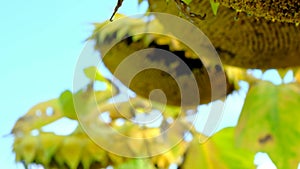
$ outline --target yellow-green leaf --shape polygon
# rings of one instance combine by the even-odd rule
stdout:
[[[297,168],[300,158],[300,125],[299,121],[300,117],[299,109],[300,105],[300,87],[298,83],[285,84],[277,86],[269,82],[263,82],[263,81],[251,87],[247,96],[237,128],[236,135],[238,145],[249,149],[255,152],[260,151],[267,152],[279,169]]]
[[[140,168],[147,169],[155,169],[155,168],[151,162],[147,159],[142,159],[136,158],[138,159],[132,159],[125,162],[117,166],[116,165],[116,169],[142,169]]]
[[[210,0],[211,7],[214,15],[215,15],[216,17],[217,13],[220,3],[218,2],[214,2],[217,0]]]
[[[74,107],[73,98],[73,94],[68,90],[67,90],[65,91],[61,94],[59,98],[60,104],[62,108],[64,116],[65,116],[71,119],[75,119],[76,121],[77,117]]]
[[[85,68],[84,71],[85,75],[92,81],[98,81],[105,82],[107,81],[104,77],[95,66],[90,66],[92,67]]]
[[[54,99],[44,102],[40,103],[35,106],[29,110],[27,114],[18,119],[12,131],[13,134],[26,133],[28,133],[35,129],[39,129],[45,125],[46,125],[64,116],[63,115],[58,99]]]
[[[220,131],[214,135],[211,139],[206,142],[202,144],[199,143],[199,138],[195,136],[186,154],[186,158],[181,168],[184,169],[196,169],[200,168],[207,169],[248,169],[255,168],[253,161],[255,154],[249,151],[237,148],[234,142],[234,128],[227,128]]]

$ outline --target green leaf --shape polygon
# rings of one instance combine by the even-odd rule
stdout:
[[[64,91],[60,96],[59,99],[63,112],[64,116],[65,116],[71,119],[75,119],[76,121],[77,117],[76,112],[74,108],[73,98],[73,94],[68,90]]]
[[[200,168],[209,169],[239,169],[244,168],[246,169],[255,168],[253,161],[255,153],[245,150],[237,148],[234,143],[234,128],[227,128],[220,131],[214,135],[211,139],[206,142],[202,144],[199,143],[199,138],[195,136],[186,154],[186,158],[182,167],[182,169],[191,169],[195,168],[196,169]]]
[[[116,169],[142,169],[140,168],[147,169],[155,169],[155,168],[151,162],[147,159],[140,159],[136,158],[138,159],[132,159],[125,162],[117,166],[116,165]]]
[[[211,7],[214,15],[215,15],[216,17],[217,13],[220,3],[219,2],[215,2],[215,0],[210,0]]]
[[[300,117],[299,109],[300,103],[300,86],[296,83],[285,84],[277,86],[269,82],[263,82],[263,81],[251,87],[247,96],[237,128],[236,135],[238,145],[249,149],[254,152],[261,151],[268,153],[271,158],[278,168],[286,169],[287,168],[297,168],[298,163],[300,160],[300,125],[299,121]]]
[[[192,1],[193,0],[181,0],[187,5],[189,5]]]
[[[103,76],[97,68],[97,67],[92,66],[87,68],[86,69],[85,67],[84,72],[89,79],[93,82],[95,81],[102,82],[106,87],[106,91],[108,91],[115,94],[117,91],[115,86],[108,80]],[[79,92],[75,94],[79,95],[77,94],[81,92]]]

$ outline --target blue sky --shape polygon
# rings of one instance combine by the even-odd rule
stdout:
[[[1,58],[0,67],[1,78],[0,91],[0,111],[1,115],[0,122],[1,125],[0,136],[0,168],[24,168],[15,164],[11,146],[13,141],[12,136],[1,137],[9,133],[17,119],[28,111],[33,105],[59,96],[60,93],[66,89],[72,89],[72,85],[73,73],[77,59],[85,44],[85,39],[90,35],[93,28],[91,23],[96,22],[102,22],[110,17],[117,0],[111,0],[107,1],[101,0],[28,0],[24,1],[16,0],[2,0],[0,3],[0,19],[1,23],[0,30],[0,54]],[[138,7],[137,2],[129,0],[120,8],[120,12],[125,13],[128,15],[145,12],[145,5]]]
[[[11,146],[13,141],[12,136],[1,137],[9,133],[17,119],[23,115],[34,105],[40,102],[58,97],[61,92],[67,89],[72,89],[73,72],[78,58],[85,44],[85,39],[90,35],[93,28],[91,23],[96,22],[101,22],[110,18],[117,0],[53,0],[49,1],[43,0],[28,0],[24,1],[16,0],[2,0],[0,3],[0,19],[1,23],[0,30],[0,54],[1,58],[0,67],[1,78],[0,89],[0,111],[1,115],[0,122],[0,147],[1,151],[0,156],[0,167],[12,169],[24,167],[15,164]],[[126,0],[118,12],[129,15],[143,13],[145,10],[146,4],[138,7],[136,0]],[[232,120],[225,120],[224,125],[232,125]],[[275,77],[271,73],[271,80]],[[227,107],[232,107],[229,102]],[[237,117],[239,112],[235,111]]]

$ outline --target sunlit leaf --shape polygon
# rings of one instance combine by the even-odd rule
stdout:
[[[67,90],[65,91],[60,95],[59,100],[61,107],[63,111],[64,116],[69,118],[71,119],[75,119],[76,121],[77,117],[74,107],[73,98],[73,94],[68,90]]]
[[[20,118],[19,118],[14,127],[12,131],[13,134],[26,133],[28,133],[35,129],[39,129],[45,125],[46,125],[64,116],[58,100],[57,99],[53,99],[39,104],[30,109],[27,114]]]
[[[217,0],[210,0],[211,7],[214,15],[217,15],[217,13],[220,3],[218,2],[215,1]]]
[[[137,33],[141,33],[136,31],[141,29],[139,28],[146,28],[145,26],[146,24],[143,19],[132,18],[126,17],[124,15],[116,13],[115,17],[115,21],[113,23],[109,22],[97,23],[94,24],[95,27],[93,35],[88,39],[96,39],[97,43],[104,44],[111,41],[112,40],[119,40],[123,39],[125,35],[131,36],[136,34]],[[120,18],[124,18],[125,19],[120,19]]]
[[[213,137],[203,144],[199,144],[199,138],[195,137],[194,138],[186,154],[186,158],[182,167],[182,169],[196,169],[200,168],[211,169],[239,169],[244,168],[246,169],[255,168],[253,161],[255,153],[252,153],[246,150],[240,149],[235,146],[234,141],[234,128],[226,128],[216,133]]]
[[[105,82],[108,80],[104,78],[104,77],[95,66],[90,66],[92,67],[85,68],[84,71],[85,75],[92,81],[100,81]]]
[[[255,152],[260,151],[267,152],[279,169],[296,168],[300,159],[300,125],[299,121],[300,117],[299,109],[300,103],[300,87],[298,83],[285,84],[277,86],[269,82],[261,82],[251,87],[247,96],[237,128],[236,136],[238,145],[249,149]]]
[[[116,169],[142,169],[140,168],[147,169],[155,169],[154,165],[148,160],[146,159],[140,159],[136,158],[138,159],[132,159],[125,162],[117,166],[116,165]]]

